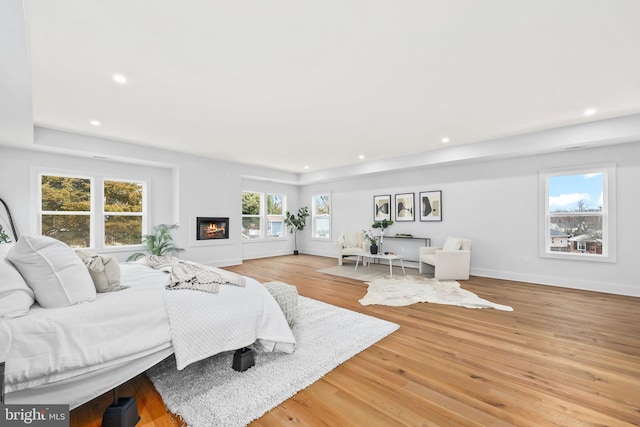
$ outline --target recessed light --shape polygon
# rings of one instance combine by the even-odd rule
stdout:
[[[91,119],[90,124],[97,127],[101,125],[101,123],[97,120],[92,120]]]
[[[583,116],[590,116],[596,114],[597,110],[594,108],[590,108],[585,110],[584,110],[583,114],[585,115]]]
[[[125,84],[127,83],[127,79],[124,75],[118,74],[114,74],[113,76],[113,80],[117,83],[121,84]]]
[[[442,143],[449,143],[450,141],[451,140],[447,137],[443,137],[441,140]]]
[[[304,167],[305,170],[308,170],[309,168],[308,164],[307,166],[306,164]]]
[[[360,155],[357,157],[361,160],[365,158],[365,156],[361,154],[362,155]]]

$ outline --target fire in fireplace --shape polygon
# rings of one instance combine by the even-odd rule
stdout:
[[[197,224],[196,236],[197,240],[227,239],[229,238],[229,218],[217,217],[197,217],[196,226]]]

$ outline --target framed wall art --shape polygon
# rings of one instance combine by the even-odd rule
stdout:
[[[374,221],[391,220],[391,195],[375,195],[374,198]]]
[[[428,191],[419,193],[420,213],[420,221],[442,221],[442,191]]]
[[[395,197],[396,217],[396,221],[415,221],[414,210],[414,193],[403,193],[401,194],[396,194]]]

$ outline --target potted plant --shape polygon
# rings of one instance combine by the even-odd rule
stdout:
[[[299,208],[297,216],[293,214],[286,210],[285,217],[285,224],[289,226],[290,233],[294,233],[294,255],[298,255],[297,244],[297,232],[303,230],[306,225],[306,220],[309,215],[307,206]]]
[[[173,241],[173,236],[171,235],[171,231],[180,227],[176,224],[169,225],[167,224],[160,224],[153,227],[153,234],[150,234],[142,236],[142,244],[150,255],[156,255],[161,256],[173,253],[184,251],[184,249],[176,247]],[[139,252],[133,254],[127,258],[127,261],[134,261],[146,254]]]
[[[382,243],[383,238],[385,229],[392,225],[394,222],[391,220],[384,219],[381,221],[375,221],[372,225],[373,228],[377,228],[380,229],[380,243]]]
[[[370,253],[374,255],[378,253],[378,249],[377,238],[371,234],[371,231],[365,230],[363,230],[363,235],[368,241],[369,239],[370,247]]]

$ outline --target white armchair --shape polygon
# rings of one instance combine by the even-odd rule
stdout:
[[[365,241],[363,231],[343,231],[338,239],[339,261],[339,265],[343,265],[343,258],[348,256],[363,255],[367,254]]]
[[[432,273],[435,279],[450,280],[468,280],[470,272],[470,258],[471,240],[468,239],[448,237],[442,248],[436,247],[421,247],[419,258],[419,271],[421,274],[426,273]]]

